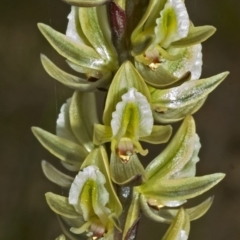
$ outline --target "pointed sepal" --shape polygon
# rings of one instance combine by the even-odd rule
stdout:
[[[79,166],[80,166],[82,162],[86,157],[88,153],[85,149],[85,148],[80,145],[79,145],[68,140],[57,136],[50,133],[40,128],[36,127],[32,127],[32,130],[35,136],[42,145],[51,153],[57,157],[61,160],[74,165]]]
[[[195,81],[189,81],[177,87],[164,90],[156,90],[151,93],[152,101],[152,106],[154,110],[154,116],[155,120],[165,123],[174,122],[179,120],[183,118],[187,115],[193,113],[199,109],[205,100],[209,93],[210,93],[228,76],[228,71],[223,73],[219,74],[212,77]]]
[[[150,162],[146,169],[146,173],[148,180],[147,184],[151,185],[152,182],[158,181],[163,178],[169,178],[177,172],[181,170],[188,162],[193,154],[195,141],[195,124],[194,120],[192,116],[187,116],[184,120],[182,124],[177,132],[171,141],[168,145],[154,160]]]
[[[80,215],[70,203],[69,205],[68,198],[49,192],[45,194],[46,199],[49,206],[55,213],[65,217],[68,218],[77,218],[81,217],[81,213]]]
[[[91,82],[86,79],[75,76],[64,71],[59,68],[53,63],[45,56],[42,53],[41,58],[41,60],[44,67],[44,68],[49,75],[64,85],[72,89],[80,91],[87,91],[85,92],[92,91],[97,91],[99,87],[100,88],[104,88],[106,87],[110,84],[111,76],[112,76],[110,72],[107,72],[101,77],[94,82]]]
[[[190,229],[190,222],[188,214],[183,208],[181,208],[176,216],[174,220],[168,229],[162,240],[187,240],[188,238],[189,233]]]
[[[101,57],[93,48],[88,46],[81,43],[79,43],[68,37],[63,34],[56,31],[49,26],[45,25],[46,24],[39,23],[38,26],[39,28],[42,33],[52,46],[59,54],[68,59],[74,63],[82,66],[99,70],[106,70],[106,66],[105,68],[106,63]]]
[[[49,180],[58,185],[62,187],[66,188],[70,187],[72,182],[74,179],[71,177],[63,173],[58,170],[53,166],[51,164],[44,160],[42,160],[42,169],[44,173],[44,174]]]
[[[222,173],[217,173],[215,174],[206,175],[201,177],[196,177],[177,179],[168,179],[159,181],[154,183],[150,186],[145,184],[139,187],[140,191],[146,198],[150,199],[154,199],[159,202],[164,201],[168,202],[173,200],[178,201],[189,199],[193,198],[202,194],[210,189],[222,180],[226,175]]]
[[[206,26],[208,25],[204,26],[194,27],[195,26],[190,27],[189,32],[187,37],[179,40],[170,44],[172,45],[170,46],[178,48],[179,47],[186,47],[204,42],[206,40],[214,34],[216,30],[216,28],[212,26]]]

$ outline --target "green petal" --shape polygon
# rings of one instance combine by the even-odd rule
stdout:
[[[178,209],[171,209],[161,208],[157,210],[153,208],[148,205],[147,200],[143,195],[140,196],[141,209],[146,217],[147,217],[156,222],[167,223],[171,223],[177,215]],[[213,202],[214,197],[210,197],[198,205],[194,207],[188,208],[186,210],[189,216],[190,220],[191,221],[196,220],[203,216],[209,209],[211,206]]]
[[[142,184],[145,180],[145,174],[144,169],[137,156],[137,154],[132,154],[128,162],[124,163],[123,164],[122,160],[114,153],[111,154],[110,167],[112,180],[117,184],[122,186],[123,185],[134,185],[134,186]]]
[[[99,6],[104,4],[110,0],[62,0],[65,2],[71,5],[79,7],[90,7]]]
[[[139,198],[139,194],[135,192],[134,191],[133,195],[130,207],[129,206],[127,217],[125,224],[123,234],[123,238],[121,239],[131,239],[129,238],[131,235],[133,233],[131,232],[136,230],[135,228],[137,225],[140,219],[140,209]]]
[[[82,216],[80,214],[75,211],[74,207],[68,203],[68,198],[54,194],[54,193],[49,192],[45,194],[47,202],[50,208],[56,213],[62,216],[69,218],[78,218]]]
[[[86,67],[81,66],[72,62],[67,59],[66,58],[66,62],[69,66],[71,68],[75,71],[81,73],[79,74],[83,74],[84,73],[88,78],[92,78],[99,79],[104,75],[110,71],[102,71]]]
[[[183,208],[181,208],[176,216],[174,220],[168,229],[162,240],[187,240],[188,238],[189,233],[190,229],[190,222],[188,214]]]
[[[135,29],[134,30],[131,36],[131,40],[133,44],[135,40],[137,36],[138,37],[141,32],[155,25],[155,21],[157,17],[158,17],[161,10],[163,9],[166,2],[167,1],[151,0],[150,0],[147,8],[142,18]]]
[[[129,89],[133,87],[135,88],[147,98],[148,102],[150,102],[150,95],[147,86],[144,81],[140,75],[134,67],[128,60],[127,62],[123,63],[116,74],[113,80],[109,89],[107,97],[103,116],[103,120],[104,124],[110,126],[110,123],[112,118],[112,114],[115,110],[117,103],[121,101],[121,99],[122,95],[126,93]]]
[[[86,157],[88,153],[83,147],[63,138],[54,135],[37,127],[32,127],[32,130],[35,136],[44,147],[50,152],[61,160],[74,165],[80,166],[82,162]]]
[[[225,79],[229,72],[225,72],[214,76],[210,78],[198,80],[199,81],[189,81],[181,85],[181,86],[165,90],[156,90],[151,93],[152,101],[152,106],[155,111],[154,116],[157,120],[165,123],[173,121],[177,121],[189,114],[191,114],[200,108],[203,103],[208,95],[210,93]]]
[[[112,183],[111,178],[109,166],[109,162],[108,157],[105,150],[103,146],[100,146],[100,147],[93,150],[88,156],[83,163],[81,167],[81,169],[82,169],[88,166],[93,165],[97,166],[106,179],[105,187],[109,193],[109,203],[108,205],[112,212],[117,214],[115,215],[119,216],[122,212],[122,207],[120,202],[117,196]]]
[[[172,109],[162,108],[158,108],[153,112],[154,120],[161,123],[171,123],[179,121],[186,117],[188,115],[193,114],[199,110],[202,106],[206,100],[207,97],[204,98],[194,104],[192,104],[186,107]]]
[[[98,15],[97,9],[98,8],[95,7],[91,8],[79,8],[79,18],[80,24],[84,33],[88,40],[99,55],[103,58],[111,65],[111,69],[114,70],[116,69],[117,57],[112,45],[106,40],[102,30],[99,22],[99,18],[103,18],[104,16],[105,15],[99,16]],[[108,26],[104,26],[108,28],[110,27]],[[88,20],[91,19],[91,21]]]
[[[78,172],[80,167],[78,166],[80,165],[76,165],[70,164],[66,162],[64,162],[62,161],[61,163],[67,170],[75,172]]]
[[[107,142],[111,141],[112,135],[112,130],[110,126],[107,126],[99,124],[94,124],[94,131],[93,140],[94,144],[99,145],[103,144]]]
[[[199,27],[191,27],[190,29],[187,37],[179,40],[175,42],[171,43],[171,46],[178,48],[179,47],[187,47],[193,45],[198,44],[205,41],[206,40],[214,34],[216,30],[216,28],[212,26],[201,26]]]
[[[44,68],[49,75],[61,83],[70,88],[75,90],[82,91],[96,91],[97,88],[106,87],[109,85],[111,78],[111,73],[109,72],[104,74],[99,80],[98,78],[96,82],[90,82],[87,80],[67,73],[63,71],[50,61],[47,57],[42,54],[41,56],[41,60],[44,67]]]
[[[152,70],[150,67],[143,64],[137,61],[135,61],[135,65],[137,69],[141,74],[147,84],[155,88],[160,89],[168,88],[177,86],[182,84],[183,82],[188,81],[191,76],[189,72],[181,77],[180,78],[176,77],[170,73],[164,68],[160,65],[161,66],[158,66],[156,70]]]
[[[177,172],[181,170],[190,159],[192,155],[194,150],[195,138],[195,126],[194,119],[190,116],[186,117],[178,131],[174,137],[165,149],[148,165],[145,171],[148,179],[146,185],[151,186],[152,182],[158,181],[162,178],[168,178]]]
[[[174,200],[174,201],[190,199],[202,194],[214,186],[224,178],[225,174],[219,173],[208,175],[201,177],[195,177],[179,179],[169,179],[152,182],[152,186],[146,185],[140,186],[140,191],[144,194],[146,198],[155,199],[161,201],[170,201]]]
[[[91,226],[91,222],[89,221],[87,222],[86,222],[82,225],[79,227],[71,227],[70,231],[75,234],[82,234],[87,231],[90,227]]]
[[[152,99],[152,104],[160,107],[171,108],[177,108],[189,105],[194,102],[195,102],[204,98],[212,91],[225,79],[228,74],[228,72],[223,72],[225,73],[222,73],[206,79],[202,79],[197,81],[189,81],[181,85],[181,86],[165,90],[158,90],[154,91],[151,95]]]
[[[186,210],[188,213],[189,217],[191,221],[194,220],[196,220],[203,216],[209,209],[211,206],[213,202],[214,198],[215,197],[211,197],[207,199],[200,204],[194,207],[186,209]]]
[[[76,91],[75,91],[73,95],[69,111],[70,123],[72,130],[77,138],[81,145],[85,147],[88,152],[90,152],[94,147],[92,140],[93,132],[93,127],[95,123],[98,123],[98,118],[97,114],[96,103],[95,94],[93,93],[87,93]],[[90,108],[85,107],[90,105]]]
[[[170,125],[162,126],[158,126],[154,125],[152,131],[150,135],[146,137],[141,137],[140,140],[141,141],[147,142],[153,144],[159,144],[167,142],[171,136],[172,132],[172,127]]]
[[[209,209],[211,206],[213,202],[214,197],[210,197],[198,205],[194,207],[185,209],[187,212],[191,221],[196,220],[203,216]],[[176,215],[178,210],[174,209],[161,209],[158,211],[157,211],[153,209],[152,211],[156,214],[164,218],[170,222],[173,220]]]
[[[61,172],[54,167],[49,163],[47,161],[43,160],[42,163],[42,169],[44,173],[44,174],[49,180],[62,187],[68,188],[69,187],[70,187],[74,179],[71,177]]]
[[[92,48],[86,45],[79,43],[76,42],[70,38],[56,31],[50,27],[44,24],[40,23],[38,26],[40,30],[45,37],[58,53],[64,57],[65,57],[74,63],[80,65],[84,67],[91,68],[99,70],[103,70],[106,69],[104,65],[106,64],[105,62],[97,52]]]

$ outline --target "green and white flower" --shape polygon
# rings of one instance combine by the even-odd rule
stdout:
[[[117,154],[123,162],[128,162],[131,156],[136,152],[146,156],[147,150],[144,151],[139,141],[151,142],[156,144],[166,142],[169,138],[171,134],[171,126],[157,126],[153,125],[153,119],[152,112],[148,97],[149,93],[146,85],[139,75],[135,71],[134,67],[127,61],[119,70],[112,82],[107,99],[104,116],[105,125],[95,124],[94,127],[94,138],[93,140],[96,145],[102,144],[111,140],[111,148],[112,152]],[[131,69],[132,74],[134,77],[128,83],[129,86],[125,86],[125,81],[128,81],[125,79],[126,69]],[[116,95],[117,91],[123,92],[123,95]],[[142,93],[146,92],[145,95]]]
[[[70,204],[74,207],[77,212],[83,216],[83,218],[88,224],[84,225],[89,229],[88,223],[89,224],[92,231],[93,236],[103,236],[106,230],[108,222],[108,216],[111,212],[109,208],[105,206],[109,201],[109,194],[104,186],[106,180],[103,174],[99,170],[96,166],[88,166],[78,173],[73,182],[71,186],[68,199]],[[84,230],[81,225],[81,229],[73,229],[72,231],[76,233],[80,233]]]
[[[41,55],[42,64],[50,76],[65,85],[75,90],[82,91],[95,91],[100,88],[108,88],[109,85],[112,78],[112,73],[118,68],[118,61],[116,53],[111,41],[111,37],[106,10],[106,6],[101,6],[89,8],[73,6],[68,17],[69,20],[66,33],[65,35],[56,31],[49,26],[42,24],[38,24],[40,31],[59,54],[66,58],[66,61],[73,70],[86,75],[86,78],[81,77],[70,74],[60,69],[49,59],[45,56]]]
[[[71,184],[68,198],[51,193],[46,193],[46,198],[49,206],[52,210],[63,218],[71,220],[75,227],[71,227],[71,232],[75,234],[84,234],[95,239],[113,239],[112,236],[114,227],[118,228],[118,218],[122,211],[121,205],[117,197],[110,178],[108,160],[104,149],[101,146],[100,148],[93,150],[86,159],[81,167],[81,169]]]
[[[92,93],[87,93],[76,91],[71,99],[68,99],[66,103],[62,106],[57,120],[56,129],[56,135],[50,133],[40,128],[34,127],[32,129],[33,133],[42,145],[51,153],[61,160],[64,167],[71,171],[78,171],[84,160],[95,147],[92,140],[93,130],[93,125],[99,121],[96,112],[96,104],[95,95]],[[45,175],[49,180],[63,187],[69,187],[72,180],[70,176],[62,173],[49,163],[43,160],[42,164],[42,168]],[[85,107],[86,103],[91,105],[92,111],[88,111]]]
[[[128,159],[135,151],[143,155],[147,154],[147,150],[143,150],[139,142],[139,139],[149,136],[151,134],[153,126],[153,118],[151,109],[146,97],[139,92],[134,88],[130,88],[128,92],[122,96],[122,101],[116,105],[116,111],[112,113],[111,127],[112,133],[112,138],[111,140],[112,144],[111,148],[113,152],[117,149],[119,157],[124,160],[125,158],[128,162]]]
[[[140,202],[142,210],[147,216],[158,222],[171,222],[177,213],[177,210],[167,208],[161,209],[164,207],[176,207],[180,206],[190,199],[200,195],[214,186],[226,176],[221,173],[208,175],[201,177],[195,177],[196,171],[196,164],[199,160],[198,153],[201,146],[199,140],[199,138],[196,133],[194,119],[190,116],[186,117],[178,131],[166,148],[152,161],[150,163],[145,170],[146,182],[140,186],[136,187],[135,189],[140,195]],[[190,220],[194,220],[202,216],[209,208],[213,199],[210,198],[198,206],[186,210],[190,215]]]

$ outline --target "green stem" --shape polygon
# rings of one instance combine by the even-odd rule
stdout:
[[[133,187],[125,186],[127,187],[119,187],[118,192],[118,196],[122,204],[123,208],[123,212],[119,219],[120,225],[121,230],[122,228],[122,232],[120,232],[116,229],[114,233],[114,240],[134,240],[136,239],[137,231],[137,224],[134,224],[133,228],[131,229],[130,234],[128,234],[127,238],[123,239],[123,237],[124,229],[126,225],[129,212],[129,209],[133,200]]]

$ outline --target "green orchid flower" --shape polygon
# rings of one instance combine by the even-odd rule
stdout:
[[[123,185],[128,183],[133,180],[140,177],[142,182],[144,179],[144,170],[138,158],[136,153],[140,153],[141,155],[145,155],[149,152],[142,148],[140,141],[148,142],[154,144],[164,143],[170,138],[172,129],[171,126],[159,126],[153,125],[153,119],[151,107],[148,96],[149,94],[147,86],[137,72],[130,62],[125,62],[115,76],[111,85],[107,99],[105,109],[105,113],[103,118],[105,125],[97,124],[94,125],[94,135],[93,140],[94,144],[99,145],[103,144],[107,142],[111,142],[111,159],[110,168],[112,171],[112,180],[118,184]],[[129,81],[124,77],[130,74],[134,77]],[[116,95],[120,92],[124,93],[121,95]]]
[[[174,42],[187,37],[189,30],[190,26],[190,22],[188,14],[184,2],[180,0],[176,0],[158,1],[152,0],[149,4],[144,16],[143,17],[136,28],[133,32],[131,37],[133,48],[132,54],[137,57],[138,61],[142,62],[147,65],[153,64],[152,65],[159,63],[161,56],[169,60],[179,59],[180,55],[171,55],[164,49],[168,49],[172,45],[170,44]]]
[[[185,81],[199,79],[202,69],[202,47],[200,43],[204,41],[212,35],[216,29],[211,26],[194,27],[189,18],[184,1],[180,0],[164,0],[160,1],[152,0],[149,4],[145,14],[131,35],[132,49],[133,47],[132,54],[135,58],[135,65],[137,69],[142,75],[147,83],[150,85],[161,89],[173,87],[180,84]]]
[[[136,239],[137,227],[142,213],[153,221],[170,225],[162,240],[187,240],[190,232],[190,222],[199,218],[207,212],[213,201],[213,196],[192,208],[185,208],[184,203],[206,192],[223,179],[225,174],[217,173],[204,176],[196,176],[196,165],[199,161],[198,154],[201,146],[192,115],[203,105],[209,94],[227,77],[228,71],[201,80],[202,66],[202,43],[217,30],[211,26],[194,26],[189,17],[184,0],[149,0],[144,1],[106,0],[62,0],[71,5],[66,34],[61,33],[44,24],[38,24],[40,31],[58,53],[65,58],[68,65],[77,74],[70,74],[62,70],[43,54],[40,55],[43,66],[49,75],[61,83],[75,91],[72,97],[62,106],[58,117],[55,135],[36,127],[32,128],[34,135],[47,150],[61,160],[64,167],[71,171],[71,175],[65,174],[46,161],[42,160],[42,169],[48,179],[66,190],[69,194],[62,196],[50,192],[46,193],[47,204],[56,213],[63,232],[57,239],[84,239],[93,240]],[[142,143],[165,144],[171,137],[172,127],[166,124],[184,119],[180,127],[163,151],[152,160],[145,169],[138,155],[146,156],[149,150]],[[95,92],[99,90],[107,91],[105,104],[101,123],[98,119]]]
[[[94,93],[87,93],[76,91],[71,99],[68,100],[61,108],[61,110],[57,120],[56,135],[50,133],[38,127],[33,127],[32,130],[34,134],[41,144],[51,153],[61,160],[61,162],[69,171],[79,171],[80,167],[84,160],[95,147],[92,140],[93,130],[93,125],[99,121],[96,112],[96,102]],[[60,172],[49,163],[43,160],[42,165],[43,171],[48,179],[63,187],[69,187],[69,183],[71,182],[72,178]],[[92,111],[88,111],[85,107],[86,103],[91,105]]]
[[[80,170],[73,181],[70,187],[69,196],[67,197],[60,196],[53,193],[47,193],[46,196],[47,202],[50,208],[64,219],[67,219],[71,221],[71,227],[70,231],[75,234],[82,234],[89,238],[94,239],[113,240],[113,233],[114,227],[120,230],[118,224],[118,218],[123,210],[117,197],[111,181],[107,155],[103,147],[99,147],[91,152],[82,165]]]
[[[96,145],[99,145],[111,141],[111,150],[119,156],[123,162],[128,162],[131,156],[136,152],[142,155],[146,155],[148,151],[143,149],[139,141],[140,140],[157,144],[160,143],[165,142],[169,139],[171,132],[171,126],[157,126],[153,125],[153,119],[152,112],[148,97],[149,93],[146,85],[134,68],[129,62],[125,62],[115,76],[111,85],[107,99],[103,118],[105,123],[104,125],[96,124],[94,126],[94,136],[93,140]],[[125,86],[124,82],[126,81],[125,76],[130,73],[133,74],[132,83],[128,82],[129,86]],[[122,92],[122,95],[115,95],[119,92]]]
[[[45,37],[58,53],[67,59],[66,61],[71,68],[81,74],[86,76],[85,78],[67,73],[60,69],[45,56],[41,55],[42,64],[50,76],[65,85],[75,90],[82,91],[95,91],[100,88],[107,88],[111,81],[113,72],[115,72],[118,67],[118,61],[116,53],[111,41],[111,37],[107,15],[106,6],[101,6],[89,8],[72,6],[71,11],[68,17],[69,20],[66,33],[65,35],[56,31],[50,27],[44,24],[38,24],[39,29]],[[84,1],[85,3],[94,1]]]
[[[110,167],[112,171],[112,178],[114,182],[125,184],[131,180],[135,180],[136,176],[142,175],[143,177],[144,170],[135,153],[139,153],[144,156],[148,153],[147,149],[143,149],[139,141],[151,142],[156,144],[167,141],[171,133],[171,126],[154,126],[152,112],[149,104],[146,98],[134,88],[130,88],[129,91],[122,96],[122,100],[116,106],[116,110],[112,114],[111,126],[106,126],[98,124],[94,124],[94,143],[97,145],[102,144],[111,140],[111,162]]]
[[[172,207],[176,208],[183,205],[189,199],[193,198],[202,194],[214,186],[226,176],[221,173],[212,174],[201,177],[195,177],[196,171],[196,164],[199,160],[198,153],[201,146],[198,135],[196,133],[194,120],[191,116],[187,116],[184,120],[180,128],[166,148],[152,161],[150,163],[145,170],[145,175],[148,181],[137,187],[135,187],[135,191],[140,195],[139,199],[142,211],[144,212],[146,216],[158,222],[163,222],[167,223],[171,222],[177,213],[177,209],[169,209]],[[214,198],[210,198],[194,208],[186,209],[189,215],[191,221],[200,217],[208,210]]]

